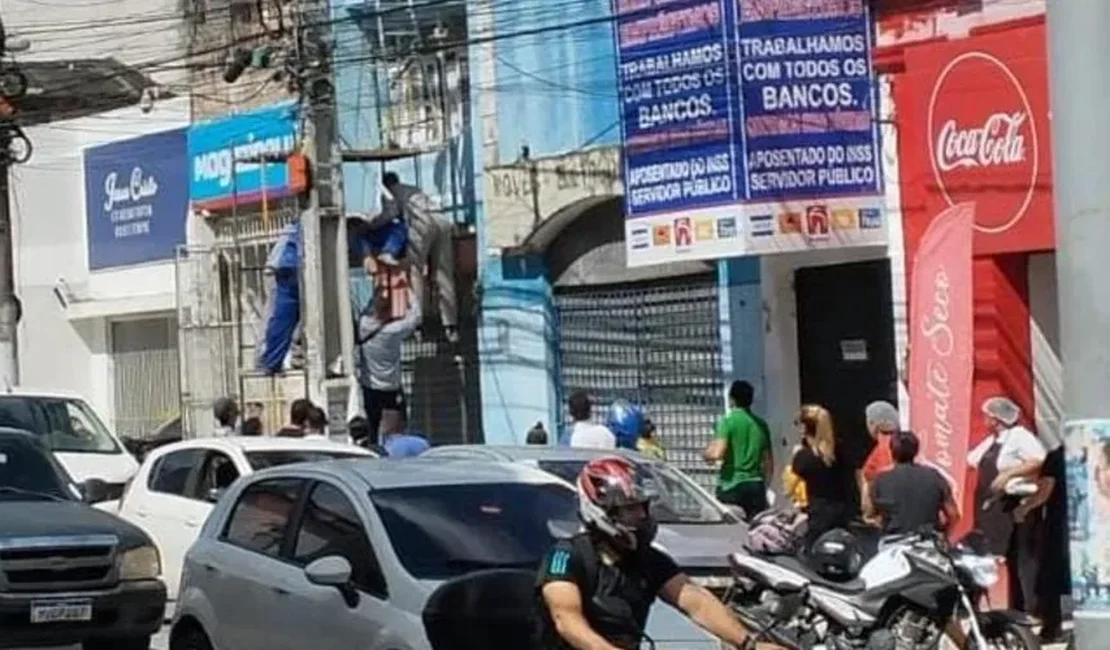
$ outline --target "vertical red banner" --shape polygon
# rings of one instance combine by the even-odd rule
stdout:
[[[920,462],[936,467],[948,480],[953,487],[956,504],[964,504],[973,381],[973,282],[972,251],[974,231],[975,203],[966,202],[952,206],[933,219],[920,241],[913,262],[909,312],[909,382],[911,427],[921,440]],[[961,534],[970,528],[973,513],[964,513],[956,533]]]

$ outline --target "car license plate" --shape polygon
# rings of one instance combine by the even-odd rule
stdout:
[[[92,620],[92,601],[67,601],[55,602],[44,602],[32,603],[30,617],[31,623],[36,624],[62,622],[83,622]]]

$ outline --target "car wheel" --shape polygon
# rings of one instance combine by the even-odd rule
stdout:
[[[98,639],[87,640],[82,643],[82,650],[149,650],[151,645],[151,636],[144,636],[135,638],[120,638]]]
[[[212,647],[204,631],[198,625],[194,624],[183,627],[174,633],[171,638],[170,645],[170,650],[212,650]]]

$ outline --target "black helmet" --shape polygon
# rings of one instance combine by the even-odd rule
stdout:
[[[811,547],[809,557],[812,568],[826,578],[832,580],[849,580],[855,578],[862,565],[863,558],[857,540],[853,534],[843,529],[833,529],[821,535]]]

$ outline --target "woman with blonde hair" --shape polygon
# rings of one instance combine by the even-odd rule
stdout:
[[[797,478],[804,482],[808,516],[807,547],[827,531],[848,526],[856,514],[855,497],[855,478],[850,464],[839,459],[832,418],[828,410],[818,405],[803,405],[795,422],[799,429],[802,437],[800,448],[795,453],[790,466]]]

